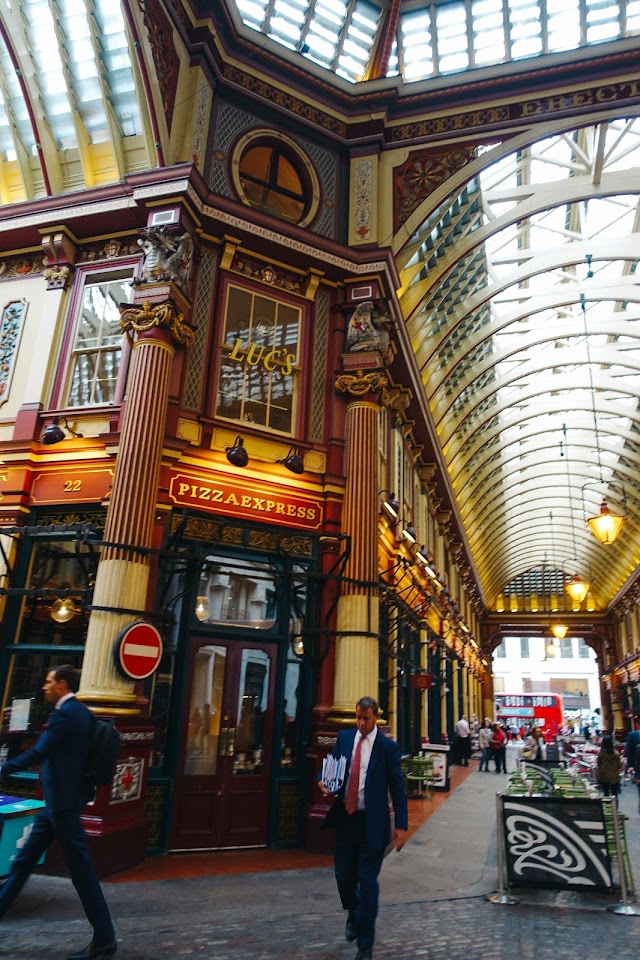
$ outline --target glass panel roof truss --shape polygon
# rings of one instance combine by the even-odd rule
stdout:
[[[434,212],[412,239],[409,288],[419,285],[424,297],[407,322],[474,560],[488,594],[522,570],[535,567],[548,540],[548,525],[539,520],[558,503],[558,479],[569,459],[573,520],[567,495],[560,494],[563,515],[558,536],[564,555],[576,534],[578,561],[585,565],[600,547],[583,526],[582,507],[595,513],[604,494],[615,504],[616,482],[627,486],[628,507],[639,513],[635,492],[640,486],[640,280],[635,272],[640,254],[640,217],[638,196],[623,193],[566,201],[562,193],[575,194],[579,177],[592,189],[595,170],[601,183],[640,177],[640,122],[635,118],[614,121],[552,137],[504,158],[482,172],[476,185],[481,187],[482,240],[472,247],[473,234],[451,228],[460,192]],[[593,559],[601,568],[601,594],[613,597],[636,562],[622,557],[619,563]],[[509,198],[516,204],[506,221],[494,212]],[[453,267],[437,270],[440,243]],[[537,213],[517,216],[521,204],[539,208]],[[635,550],[628,526],[625,551]]]

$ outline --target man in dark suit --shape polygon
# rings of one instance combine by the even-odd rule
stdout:
[[[70,956],[66,960],[101,960],[116,955],[117,943],[109,911],[92,863],[81,819],[82,808],[92,797],[92,789],[86,774],[87,762],[95,720],[94,716],[75,696],[79,683],[78,671],[70,665],[62,665],[48,672],[43,688],[46,700],[55,705],[45,730],[31,749],[5,763],[0,772],[3,780],[14,772],[40,764],[42,785],[46,807],[35,819],[29,838],[14,860],[9,875],[0,890],[0,918],[4,915],[53,839],[57,839],[68,867],[72,881],[94,932],[92,942],[83,950]]]
[[[378,704],[372,697],[362,697],[356,705],[356,728],[339,732],[333,752],[334,759],[345,757],[347,761],[345,779],[324,822],[324,827],[336,827],[334,859],[336,880],[343,908],[348,911],[345,937],[349,942],[356,940],[358,949],[356,960],[371,960],[378,906],[378,878],[386,848],[391,841],[398,853],[406,842],[408,825],[407,797],[401,766],[399,749],[396,742],[380,734],[377,728]],[[388,795],[394,808],[395,830],[392,838]],[[326,795],[331,794],[323,782],[319,781],[320,790]]]

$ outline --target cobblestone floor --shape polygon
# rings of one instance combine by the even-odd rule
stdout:
[[[381,904],[374,960],[605,960],[636,960],[640,917],[614,915],[606,909],[617,897],[525,891],[517,907],[487,903],[485,896],[496,889],[495,840],[495,793],[499,783],[475,772],[422,827],[400,855],[390,855],[381,874]],[[217,960],[355,960],[355,946],[344,941],[344,917],[339,906],[331,868],[322,867],[281,872],[108,884],[104,886],[117,926],[119,957],[135,960],[190,958]],[[72,887],[66,879],[34,876],[11,913],[0,926],[0,957],[21,960],[59,960],[88,941],[87,926]],[[628,816],[627,833],[636,871],[640,849],[640,819],[635,788],[625,788],[622,805]]]

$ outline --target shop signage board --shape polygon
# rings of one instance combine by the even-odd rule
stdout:
[[[610,890],[613,885],[612,865],[607,843],[603,802],[599,798],[549,799],[544,797],[508,796],[502,798],[502,813],[505,842],[507,877],[513,886],[585,891],[592,890]]]
[[[113,479],[113,469],[88,469],[75,464],[64,469],[41,471],[33,473],[31,489],[31,501],[34,505],[101,502],[110,490]]]
[[[213,476],[193,473],[180,472],[173,475],[170,482],[169,497],[178,506],[189,507],[215,514],[229,515],[237,519],[241,518],[259,522],[313,530],[321,529],[323,517],[323,502],[321,498],[294,492],[290,494],[281,488],[261,483],[241,480],[236,476],[228,478],[218,475]]]
[[[139,620],[129,625],[122,630],[116,639],[114,645],[114,653],[117,665],[124,674],[131,679],[136,680],[145,679],[155,672],[161,660],[163,649],[162,639],[157,629],[151,624]]]

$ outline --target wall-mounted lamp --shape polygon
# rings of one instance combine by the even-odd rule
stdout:
[[[382,502],[382,508],[391,522],[397,521],[399,513],[400,505],[393,492],[391,492],[384,490],[379,491],[379,495],[389,493],[389,496]]]
[[[402,538],[411,544],[416,544],[417,534],[415,529],[411,523],[407,524],[402,524],[401,534]]]
[[[196,604],[194,612],[197,619],[202,622],[208,619],[210,611],[210,601],[208,595],[199,595],[196,599]]]
[[[75,431],[70,427],[65,417],[54,417],[51,423],[45,428],[40,441],[45,445],[53,445],[67,439],[67,435],[64,431],[66,430],[73,438],[82,438],[82,434]]]
[[[276,462],[281,464],[290,471],[295,474],[300,475],[305,471],[303,455],[297,447],[291,447],[286,457]]]
[[[233,446],[225,448],[227,460],[234,466],[244,468],[248,463],[249,457],[244,445],[244,439],[240,436],[236,436]]]
[[[66,623],[72,619],[76,614],[80,613],[80,609],[76,606],[71,598],[57,598],[52,604],[50,610],[50,617],[56,622],[61,624]]]
[[[416,560],[424,569],[428,576],[432,579],[436,580],[436,574],[434,570],[425,547],[423,544],[420,549],[415,552]]]

